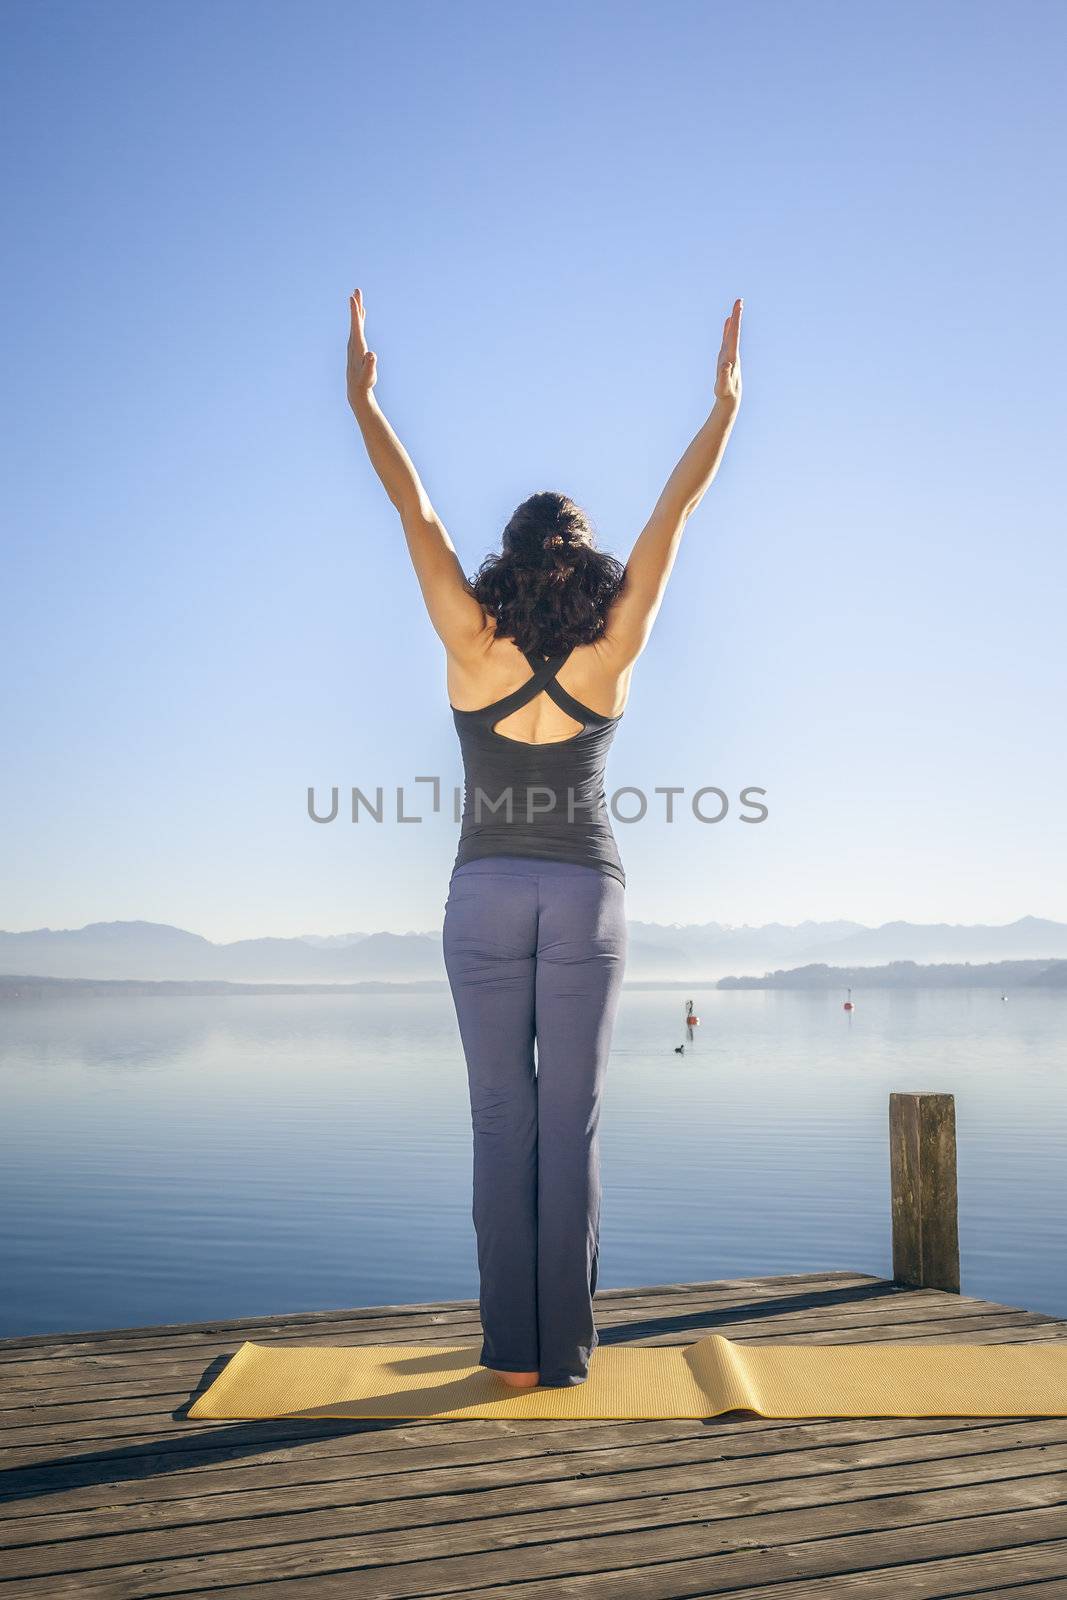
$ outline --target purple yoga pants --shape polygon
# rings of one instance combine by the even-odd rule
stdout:
[[[495,856],[468,861],[453,872],[443,921],[444,957],[467,1067],[473,1131],[473,1210],[480,1276],[481,1364],[496,1371],[540,1370],[542,1385],[565,1386],[584,1382],[598,1338],[592,1304],[598,1273],[601,1188],[598,1128],[610,1045],[626,960],[627,935],[623,883],[594,867],[522,857]]]

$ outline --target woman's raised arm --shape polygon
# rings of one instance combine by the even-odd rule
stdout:
[[[714,385],[715,402],[710,415],[687,448],[669,478],[648,521],[636,541],[626,566],[624,581],[607,615],[601,650],[621,666],[631,664],[644,648],[661,603],[689,515],[695,510],[718,470],[742,398],[739,342],[743,300],[737,299],[729,316],[725,320]]]
[[[449,651],[462,655],[486,629],[488,619],[472,593],[452,541],[432,505],[412,461],[382,411],[373,392],[377,376],[376,353],[368,350],[365,335],[365,311],[360,289],[350,296],[351,328],[348,345],[347,374],[348,399],[363,436],[368,455],[402,521],[408,548],[432,625]]]

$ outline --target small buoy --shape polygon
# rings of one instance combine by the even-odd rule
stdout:
[[[700,1018],[694,1012],[692,999],[686,1002],[686,1022],[689,1027],[700,1025]]]
[[[853,1012],[855,1008],[851,1000],[851,988],[848,988],[848,994],[849,998],[844,1003],[843,1007],[844,1011],[849,1013]]]

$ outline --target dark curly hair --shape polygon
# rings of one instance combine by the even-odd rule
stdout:
[[[607,609],[622,584],[625,566],[614,557],[597,549],[588,517],[572,500],[561,494],[544,490],[529,497],[517,507],[503,531],[501,551],[487,556],[470,582],[474,594],[487,613],[495,618],[499,635],[511,638],[524,653],[556,656],[579,644],[595,641],[604,630]]]

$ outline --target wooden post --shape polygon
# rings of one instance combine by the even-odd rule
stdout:
[[[890,1098],[890,1147],[893,1275],[898,1284],[960,1292],[956,1145],[954,1096],[946,1093],[891,1093]]]

